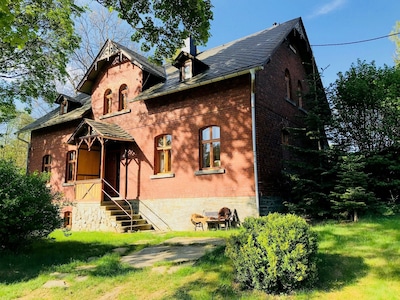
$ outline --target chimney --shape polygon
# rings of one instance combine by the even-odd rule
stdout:
[[[192,55],[192,56],[196,56],[197,54],[197,49],[195,44],[194,41],[190,35],[184,42],[184,47],[182,48],[182,52],[183,51]]]

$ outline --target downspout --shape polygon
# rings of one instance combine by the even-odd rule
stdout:
[[[251,105],[252,127],[252,141],[254,165],[254,175],[255,187],[256,203],[256,207],[258,215],[259,217],[260,213],[259,191],[258,180],[258,169],[257,156],[256,129],[256,122],[255,101],[255,69],[251,69],[250,71],[251,79]]]
[[[26,170],[26,174],[28,174],[29,157],[29,151],[31,146],[30,142],[27,141],[23,139],[19,136],[21,134],[19,133],[18,132],[17,137],[18,140],[27,144],[26,159],[26,164],[25,168]]]

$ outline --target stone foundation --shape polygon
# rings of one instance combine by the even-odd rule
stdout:
[[[107,214],[104,208],[98,203],[76,203],[73,208],[72,215],[72,225],[71,229],[74,231],[107,231],[118,232],[119,228],[118,224]]]
[[[255,197],[237,197],[233,198],[229,197],[225,198],[200,198],[178,199],[135,200],[133,202],[134,211],[139,211],[143,218],[153,225],[156,230],[166,231],[170,230],[177,231],[190,231],[194,230],[194,226],[190,220],[192,213],[202,214],[206,211],[214,211],[218,212],[222,207],[226,207],[230,208],[232,212],[236,209],[240,221],[243,222],[244,218],[250,216],[258,216]]]

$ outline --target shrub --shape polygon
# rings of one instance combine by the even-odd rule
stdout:
[[[306,288],[313,284],[317,278],[316,258],[317,252],[317,241],[316,234],[310,231],[310,226],[301,218],[292,214],[285,215],[274,213],[267,216],[258,218],[246,218],[238,234],[233,235],[227,242],[226,253],[232,260],[235,268],[236,278],[244,287],[263,291],[274,294],[283,292],[287,293],[302,288]]]
[[[42,238],[46,236],[55,229],[59,227],[61,223],[58,207],[54,205],[52,201],[54,196],[46,186],[46,180],[45,175],[35,174],[27,175],[23,175],[11,161],[0,160],[0,248],[15,248],[25,245],[32,240]]]

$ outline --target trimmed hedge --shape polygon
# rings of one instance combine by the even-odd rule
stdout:
[[[236,271],[236,279],[246,288],[261,290],[271,294],[286,293],[303,288],[309,287],[317,280],[317,269],[316,265],[317,253],[317,235],[311,231],[309,226],[304,219],[291,214],[285,215],[274,213],[267,216],[258,218],[246,218],[238,234],[231,236],[227,243],[226,252],[227,256],[231,258]]]

